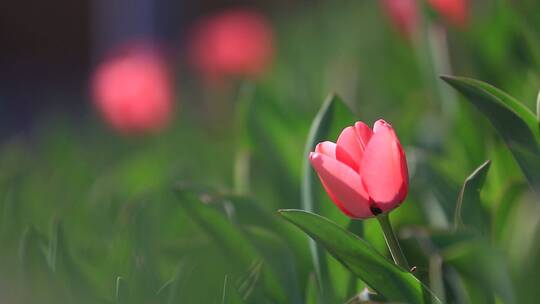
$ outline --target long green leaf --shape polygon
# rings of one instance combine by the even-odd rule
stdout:
[[[448,83],[460,92],[477,108],[488,118],[501,136],[512,153],[532,188],[538,193],[540,189],[540,150],[539,146],[540,138],[540,131],[537,118],[533,113],[522,104],[509,95],[486,83],[472,79],[460,77],[442,76],[442,79]]]
[[[194,267],[188,265],[186,261],[181,261],[176,271],[175,275],[170,284],[168,298],[166,304],[172,304],[181,302],[180,298],[181,296],[181,291],[186,281],[189,280],[189,277]]]
[[[231,257],[231,262],[235,263],[241,267],[246,267],[255,261],[262,259],[254,246],[242,232],[225,218],[219,211],[203,203],[196,194],[191,191],[178,191],[182,199],[182,205],[192,218],[223,248],[225,253]],[[275,302],[284,302],[285,298],[285,293],[276,276],[271,269],[265,269],[262,274],[263,284],[268,295],[272,297]]]
[[[115,291],[115,303],[118,304],[122,304],[127,303],[127,290],[125,281],[122,277],[118,276],[116,280]]]
[[[527,189],[527,185],[524,181],[520,181],[510,180],[505,187],[500,198],[498,201],[494,219],[494,231],[495,239],[500,240],[504,233],[506,229],[512,227],[508,223],[510,216],[514,210],[519,204],[516,202]]]
[[[443,262],[445,266],[450,266],[461,274],[465,280],[470,282],[474,285],[473,289],[462,286],[453,286],[454,292],[458,291],[461,295],[466,288],[466,293],[474,293],[473,297],[481,296],[482,297],[491,298],[496,294],[502,298],[504,303],[514,303],[514,292],[507,265],[504,258],[497,248],[491,245],[483,238],[474,233],[469,230],[460,230],[456,232],[448,231],[431,230],[420,228],[409,228],[404,231],[407,236],[415,238],[418,241],[420,248],[426,255],[431,256],[435,254],[443,258]],[[449,268],[445,268],[445,276],[453,276]]]
[[[304,210],[318,213],[319,209],[317,198],[319,188],[316,186],[318,182],[315,173],[311,167],[309,161],[309,153],[314,150],[315,146],[329,135],[332,123],[335,122],[339,115],[343,116],[350,112],[344,102],[337,95],[330,95],[326,99],[318,113],[312,122],[305,147],[303,163],[303,171],[301,187],[301,205]],[[330,303],[334,301],[334,290],[330,281],[327,262],[324,255],[321,250],[315,242],[310,239],[310,249],[316,274],[324,301]]]
[[[230,281],[228,274],[224,277],[223,290],[221,302],[223,304],[240,304],[244,303],[244,302],[241,297],[237,290],[232,283],[228,281]]]
[[[471,241],[459,243],[444,250],[442,254],[445,263],[452,265],[461,273],[465,276],[471,279],[479,290],[486,290],[496,294],[503,300],[503,303],[515,303],[515,297],[508,267],[502,254],[495,248],[480,239],[476,239]]]
[[[489,216],[486,210],[484,209],[480,200],[480,191],[482,188],[491,163],[488,159],[472,173],[465,180],[458,196],[454,217],[454,225],[455,229],[467,227],[471,227],[480,232],[487,233],[490,227]]]
[[[287,303],[303,303],[301,299],[302,293],[298,279],[298,270],[295,264],[294,256],[286,242],[276,234],[266,229],[254,226],[251,226],[244,229],[252,242],[261,254],[265,261],[266,268],[275,269],[275,273],[283,284],[285,291],[287,294]]]
[[[312,213],[300,210],[281,210],[280,213],[288,220],[300,228],[321,245],[354,274],[363,280],[368,285],[389,301],[395,301],[409,303],[425,303],[425,296],[430,297],[434,295],[415,277],[410,273],[399,268],[375,250],[370,244],[325,218]]]

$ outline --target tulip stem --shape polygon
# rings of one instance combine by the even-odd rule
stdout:
[[[377,219],[381,227],[388,247],[395,264],[409,271],[410,267],[406,258],[400,246],[397,238],[392,227],[387,213],[383,213],[379,215],[378,214]]]

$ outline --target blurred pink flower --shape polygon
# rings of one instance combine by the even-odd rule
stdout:
[[[209,17],[204,18],[197,23],[192,34],[189,55],[192,62],[201,74],[208,80],[214,80],[229,76],[255,77],[266,71],[272,60],[274,53],[274,41],[272,28],[265,18],[257,12],[245,9],[230,9]]]
[[[405,154],[397,137],[391,125],[383,120],[379,120],[374,124],[373,131],[363,122],[358,122],[353,126],[345,128],[339,136],[336,143],[327,141],[320,143],[316,146],[315,151],[310,153],[310,160],[330,198],[340,209],[343,213],[352,218],[369,218],[384,212],[388,212],[399,206],[406,197],[408,190],[408,172]]]
[[[415,31],[418,23],[418,9],[417,5],[416,0],[382,0],[381,4],[382,4],[383,9],[389,17],[392,24],[396,30],[406,38],[411,38]]]
[[[95,70],[92,81],[92,90],[95,104],[109,125],[121,132],[127,134],[138,134],[158,131],[165,127],[172,116],[173,104],[173,90],[169,72],[168,72],[164,58],[154,49],[139,45],[131,45],[107,57]]]
[[[468,0],[428,0],[428,2],[433,8],[433,9],[450,23],[456,26],[463,27],[467,25],[468,21],[469,9],[469,5]]]

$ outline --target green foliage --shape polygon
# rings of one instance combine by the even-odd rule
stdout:
[[[73,117],[73,113],[57,113],[36,122],[28,134],[17,134],[0,142],[0,303],[142,303],[388,303],[392,301],[416,303],[500,303],[537,303],[540,274],[540,208],[532,189],[540,188],[540,130],[539,119],[540,57],[538,1],[530,0],[517,4],[510,1],[475,2],[468,29],[462,30],[441,24],[438,18],[424,19],[422,41],[408,41],[390,26],[377,1],[316,2],[311,6],[288,4],[273,11],[278,52],[272,69],[258,79],[217,89],[201,86],[181,69],[179,108],[176,122],[164,133],[137,137],[121,137],[92,117]],[[341,129],[359,119],[370,124],[381,117],[392,123],[400,138],[409,160],[410,188],[406,202],[392,213],[392,224],[414,271],[408,272],[393,265],[376,220],[351,221],[332,204],[306,158],[320,140],[335,141]],[[444,59],[454,73],[487,80],[498,88],[470,78],[443,76],[444,80],[464,96],[467,102],[460,103],[436,76]],[[426,54],[447,45],[448,54]],[[320,102],[327,92],[337,92],[329,96],[321,106]],[[277,211],[284,208],[302,211]]]
[[[480,200],[480,191],[482,188],[488,171],[490,166],[490,161],[486,161],[472,173],[467,178],[463,184],[457,200],[454,221],[454,226],[456,229],[470,227],[477,230],[479,232],[487,233],[486,229],[490,227],[489,217]]]
[[[430,292],[423,286],[421,282],[410,273],[398,267],[381,255],[368,243],[342,228],[326,219],[309,212],[298,210],[281,210],[280,213],[288,220],[307,233],[308,235],[321,244],[338,260],[342,263],[353,273],[364,281],[371,287],[383,296],[386,300],[410,303],[424,303],[424,293],[430,294]]]
[[[523,105],[512,97],[501,91],[485,83],[472,79],[443,76],[443,79],[453,86],[459,91],[488,118],[503,138],[510,149],[531,185],[535,189],[540,187],[540,150],[539,146],[540,140],[540,132],[539,123],[534,114]]]
[[[309,153],[315,149],[316,144],[326,139],[333,129],[335,132],[340,130],[347,125],[342,125],[340,129],[337,125],[341,124],[353,124],[354,120],[349,110],[343,101],[337,95],[331,95],[327,97],[313,121],[308,135],[303,158],[303,171],[301,189],[301,205],[304,210],[315,212],[320,211],[319,201],[316,199],[319,192],[318,179],[309,162]],[[322,295],[326,302],[330,303],[334,301],[335,293],[333,289],[331,280],[325,255],[316,244],[310,239],[310,247],[312,259]]]

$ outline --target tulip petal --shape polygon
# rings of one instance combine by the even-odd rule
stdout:
[[[373,203],[384,212],[393,209],[403,201],[407,193],[408,187],[408,173],[405,155],[397,137],[391,125],[382,120],[375,122],[374,133],[366,148],[362,164],[360,170],[366,190],[371,198]]]
[[[332,142],[328,141],[318,143],[315,149],[315,152],[320,153],[335,159],[336,157],[336,144]]]
[[[364,151],[371,136],[372,132],[368,126],[361,122],[357,122],[354,127],[348,127],[343,130],[338,138],[336,145],[336,159],[346,164],[354,170],[358,172],[364,155]]]
[[[354,127],[355,127],[356,134],[359,139],[360,145],[361,143],[362,150],[365,150],[366,147],[373,134],[373,132],[365,123],[361,122],[356,122]]]
[[[360,162],[363,156],[363,151],[357,137],[354,127],[347,127],[340,134],[336,143],[336,159],[352,168],[354,171],[358,172]]]
[[[310,154],[310,161],[317,172],[322,183],[325,189],[334,203],[347,215],[352,218],[367,218],[373,216],[369,206],[369,197],[362,184],[362,181],[358,173],[343,163],[322,153],[314,152]]]

